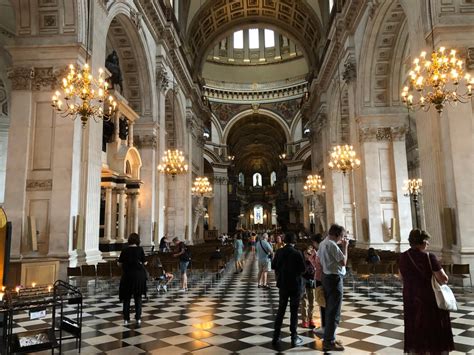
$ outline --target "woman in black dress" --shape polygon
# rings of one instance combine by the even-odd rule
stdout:
[[[123,270],[119,290],[119,297],[122,302],[123,300],[123,308],[124,324],[128,325],[130,318],[130,302],[133,295],[135,305],[135,317],[137,324],[141,324],[141,298],[143,294],[146,294],[146,273],[144,265],[146,264],[144,250],[139,246],[140,242],[139,234],[131,233],[128,239],[128,248],[124,249],[121,253],[118,261]]]

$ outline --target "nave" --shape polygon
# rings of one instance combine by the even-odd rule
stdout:
[[[257,264],[253,255],[248,252],[243,273],[235,275],[233,267],[228,266],[218,281],[215,274],[190,273],[189,291],[185,294],[178,293],[178,279],[171,284],[167,294],[157,293],[155,285],[149,284],[148,301],[144,301],[142,322],[140,326],[133,324],[123,327],[122,306],[118,299],[118,280],[82,280],[85,295],[81,354],[192,354],[279,353],[272,347],[273,321],[278,305],[278,290],[275,286],[270,290],[256,288]],[[401,292],[399,284],[387,284],[368,290],[365,281],[357,281],[354,288],[351,277],[347,276],[342,314],[342,321],[338,330],[338,339],[342,341],[348,354],[403,354],[403,322]],[[451,313],[454,338],[457,351],[451,354],[474,353],[474,294],[456,289],[459,311]],[[305,342],[301,347],[291,348],[288,327],[289,321],[288,314],[284,322],[280,353],[304,353],[322,349],[322,343],[309,329],[297,329]],[[27,314],[17,320],[18,326],[16,332],[41,328],[45,320],[30,321]],[[78,354],[72,342],[64,346],[65,354]],[[270,273],[271,281],[274,286],[274,274]]]

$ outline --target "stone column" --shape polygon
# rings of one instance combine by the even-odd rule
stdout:
[[[111,192],[111,236],[110,234],[111,243],[115,243],[118,235],[117,226],[117,221],[118,223],[117,216],[118,211],[117,209],[118,197],[116,188],[113,188]]]
[[[140,188],[140,195],[139,199],[140,203],[140,212],[138,217],[139,223],[140,236],[144,245],[152,245],[156,242],[154,239],[154,224],[157,219],[155,210],[158,193],[158,175],[157,168],[159,156],[158,155],[158,136],[159,132],[158,124],[154,122],[149,122],[145,123],[137,123],[135,126],[135,144],[139,150],[142,163],[140,178],[143,183]]]
[[[104,222],[104,236],[102,242],[105,243],[109,243],[111,242],[112,228],[112,187],[110,186],[106,186],[105,189],[105,201]]]
[[[128,129],[128,141],[127,143],[128,147],[133,147],[134,143],[134,122],[129,121]]]
[[[214,187],[213,209],[212,207],[213,214],[212,218],[214,223],[211,226],[212,229],[214,226],[218,229],[218,233],[222,233],[227,232],[228,226],[228,196],[227,185],[228,181],[227,172],[227,167],[222,167],[214,165]]]
[[[125,222],[126,224],[125,217],[126,200],[125,189],[123,188],[119,188],[118,191],[118,202],[119,206],[118,217],[118,227],[116,243],[124,243],[126,242],[125,237]]]

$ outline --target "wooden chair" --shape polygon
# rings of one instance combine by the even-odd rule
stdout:
[[[83,265],[81,266],[82,278],[87,277],[92,279],[93,277],[94,281],[94,287],[96,287],[97,283],[97,279],[96,266],[94,265]],[[86,283],[88,281],[87,279]]]
[[[81,272],[81,268],[79,267],[67,267],[67,273],[68,281],[72,280],[70,279],[74,280],[76,285],[77,285],[77,279],[79,279],[79,284],[81,281],[82,274]]]
[[[469,278],[470,280],[470,286],[472,291],[472,277],[470,271],[470,265],[468,264],[453,264],[452,267],[452,271],[451,275],[454,277],[459,278],[461,279],[463,290],[464,288],[464,279]]]
[[[376,287],[377,289],[378,281],[382,279],[382,285],[384,285],[384,281],[391,277],[392,272],[391,271],[391,265],[388,263],[378,263],[373,265],[373,273],[375,276],[375,280]]]
[[[358,280],[366,281],[367,282],[367,286],[370,290],[370,278],[371,278],[373,274],[372,269],[373,271],[373,265],[369,264],[358,264],[355,269],[356,271],[356,276]]]
[[[447,274],[449,275],[452,274],[452,265],[450,264],[443,264],[442,262],[441,266],[446,273]]]
[[[96,271],[97,279],[101,279],[104,280],[108,289],[109,283],[111,279],[111,267],[110,263],[106,262],[104,263],[98,263],[96,269]]]

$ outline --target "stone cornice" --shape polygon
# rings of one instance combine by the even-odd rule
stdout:
[[[44,90],[49,91],[57,89],[59,86],[61,78],[64,76],[67,70],[65,67],[58,68],[50,67],[14,67],[8,72],[8,77],[11,81],[13,90],[28,90],[39,91]]]
[[[396,126],[394,127],[368,127],[360,128],[359,133],[359,138],[360,142],[369,142],[392,141],[400,141],[404,140],[407,132],[407,126]]]

